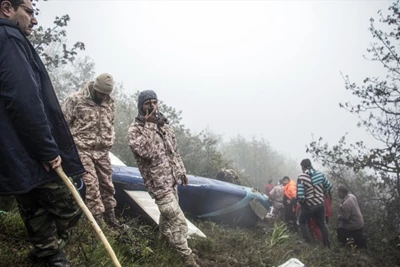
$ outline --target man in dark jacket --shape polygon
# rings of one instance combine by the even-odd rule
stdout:
[[[30,240],[34,247],[33,255],[44,260],[48,266],[71,266],[61,250],[68,237],[68,231],[78,220],[81,214],[80,210],[68,189],[53,169],[62,166],[67,175],[74,176],[83,174],[84,170],[71,135],[63,115],[46,69],[32,45],[26,37],[31,33],[33,26],[37,24],[33,7],[29,0],[0,0],[0,148],[0,195],[15,195],[21,215],[26,226]]]

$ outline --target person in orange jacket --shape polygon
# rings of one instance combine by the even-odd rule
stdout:
[[[296,228],[296,213],[297,199],[296,197],[297,193],[296,183],[287,176],[282,177],[282,182],[284,186],[284,201],[283,201],[285,209],[285,222],[294,228]]]

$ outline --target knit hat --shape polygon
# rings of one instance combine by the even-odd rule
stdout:
[[[139,93],[138,102],[138,106],[137,106],[139,114],[145,115],[142,110],[143,104],[146,100],[153,99],[157,99],[157,97],[156,93],[152,90],[146,90]]]
[[[113,92],[114,82],[113,78],[110,74],[106,73],[102,73],[104,74],[100,74],[95,80],[93,85],[93,89],[101,93],[106,94],[111,94],[112,90]]]

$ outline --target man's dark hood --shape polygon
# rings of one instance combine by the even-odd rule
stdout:
[[[146,100],[153,99],[159,100],[158,99],[156,93],[152,90],[147,90],[140,92],[138,99],[138,107],[137,105],[139,115],[145,116],[146,114],[142,111],[143,104]]]
[[[142,109],[144,101],[151,99],[155,99],[158,100],[156,93],[152,90],[147,90],[140,92],[138,99],[138,107],[137,105],[138,111],[138,115],[135,120],[141,123],[145,123],[145,114]],[[169,122],[167,118],[160,112],[158,112],[157,117],[157,124],[161,126],[165,124],[169,124]]]

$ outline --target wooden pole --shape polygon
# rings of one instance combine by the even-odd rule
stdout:
[[[100,239],[103,243],[113,262],[116,267],[121,267],[121,265],[118,260],[113,250],[104,234],[91,213],[83,201],[75,187],[72,183],[70,179],[67,177],[62,168],[63,167],[59,167],[55,169],[55,170],[60,177],[65,183],[70,190],[78,204],[88,219],[90,223],[93,227]]]

